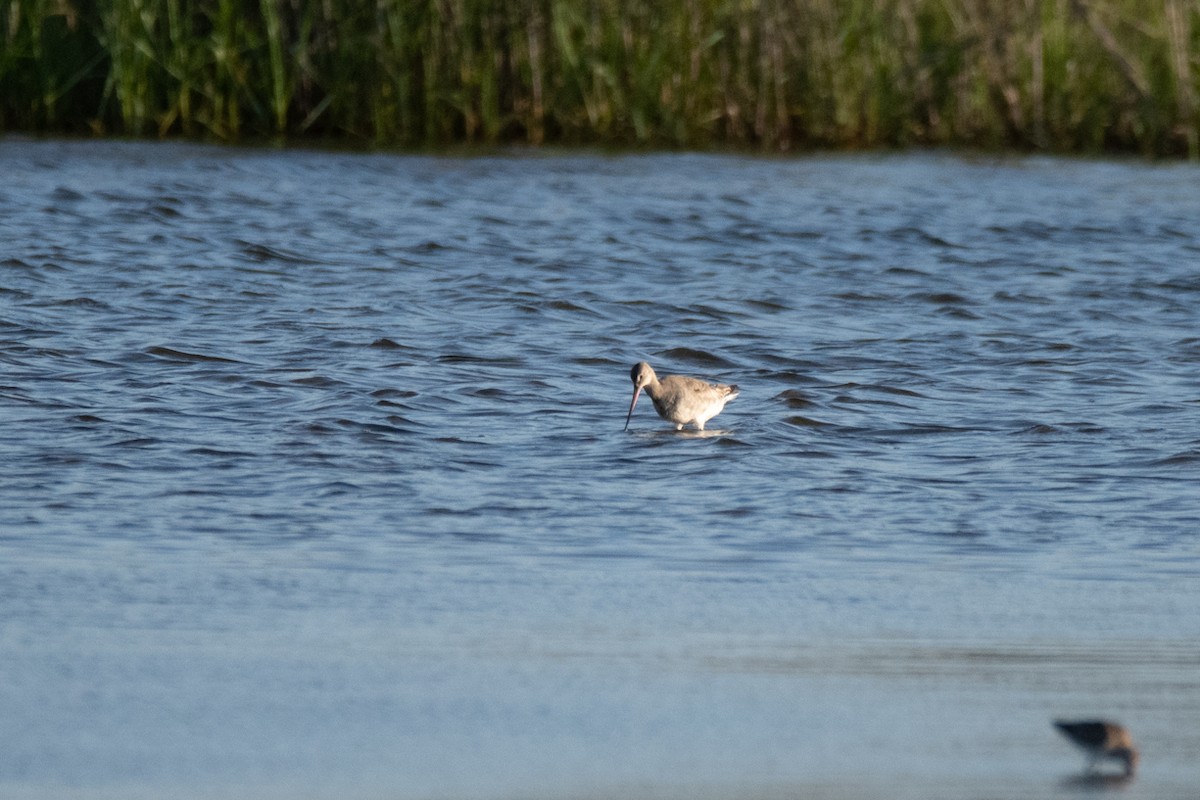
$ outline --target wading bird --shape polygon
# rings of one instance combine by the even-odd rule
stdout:
[[[1138,764],[1139,754],[1127,729],[1115,722],[1099,720],[1071,721],[1054,721],[1054,724],[1065,736],[1088,755],[1087,770],[1092,771],[1102,759],[1110,759],[1123,762],[1126,776],[1132,776]]]
[[[682,376],[665,376],[661,380],[647,362],[640,362],[631,369],[631,378],[634,384],[634,391],[625,426],[626,431],[642,389],[648,394],[659,416],[675,424],[676,430],[682,430],[685,425],[694,424],[698,430],[704,430],[705,422],[720,413],[726,403],[738,396],[739,390],[736,385],[710,384],[695,378]]]

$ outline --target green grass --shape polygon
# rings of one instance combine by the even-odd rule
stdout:
[[[416,147],[511,142],[680,147],[740,146],[768,150],[889,147],[923,144],[1077,152],[1128,151],[1158,155],[1198,155],[1197,95],[1200,87],[1200,0],[419,0],[0,0],[0,130],[191,137],[224,140],[325,138],[379,145]]]

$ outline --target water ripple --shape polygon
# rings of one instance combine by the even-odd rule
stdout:
[[[263,629],[346,634],[363,653],[396,644],[403,674],[410,638],[448,629],[493,648],[523,619],[531,642],[548,630],[634,630],[646,643],[669,631],[769,631],[801,642],[844,635],[1069,638],[1092,628],[1130,639],[1196,637],[1196,604],[1200,290],[1200,183],[1195,166],[915,155],[762,159],[722,155],[493,154],[468,157],[227,150],[186,145],[6,142],[0,148],[0,362],[1,542],[6,620],[57,618],[59,625],[0,631],[5,646],[98,631],[227,635],[217,649],[240,653]],[[630,365],[643,359],[659,370],[740,385],[742,394],[701,432],[675,432],[643,401],[625,433]],[[87,636],[128,680],[114,705],[144,681],[164,689],[155,643],[131,664]],[[355,685],[355,676],[293,671],[336,646],[315,637],[283,667],[292,684]],[[413,685],[447,702],[456,687],[433,678]],[[506,741],[517,727],[485,719],[480,735]],[[166,704],[172,731],[192,711]],[[260,674],[280,667],[268,641]],[[286,705],[267,676],[255,688]],[[210,674],[241,673],[215,656]],[[938,663],[972,663],[957,650]]]

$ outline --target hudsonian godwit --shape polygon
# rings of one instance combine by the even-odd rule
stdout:
[[[1088,755],[1088,770],[1094,770],[1098,762],[1103,759],[1110,759],[1123,762],[1126,776],[1132,776],[1138,764],[1139,754],[1127,729],[1115,722],[1099,720],[1063,721],[1059,720],[1053,723],[1065,736]]]
[[[634,384],[634,391],[625,426],[626,431],[642,389],[646,391],[660,417],[674,423],[676,430],[682,430],[685,425],[694,424],[698,430],[703,430],[706,422],[721,412],[726,403],[738,396],[739,390],[736,385],[710,384],[695,378],[682,376],[665,376],[661,380],[647,362],[640,362],[631,369],[631,378]]]

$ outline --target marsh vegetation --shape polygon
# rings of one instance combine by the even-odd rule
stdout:
[[[6,130],[190,137],[220,140],[319,137],[403,147],[510,142],[669,147],[739,146],[766,150],[932,145],[1197,155],[1198,36],[1200,5],[1196,0],[512,0],[118,0],[97,4],[57,0],[0,1],[0,127]]]

